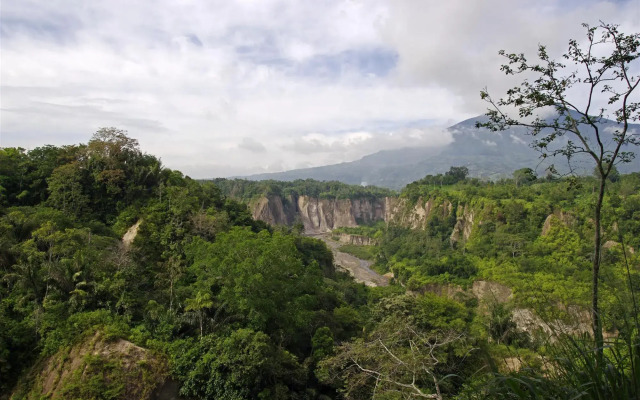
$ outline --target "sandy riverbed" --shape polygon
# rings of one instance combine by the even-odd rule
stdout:
[[[330,234],[315,234],[310,236],[323,240],[333,252],[335,265],[349,272],[354,278],[358,282],[364,283],[368,286],[387,286],[389,283],[389,278],[381,275],[374,271],[370,267],[372,262],[367,260],[363,260],[351,255],[338,250],[342,243],[340,243],[331,239]]]

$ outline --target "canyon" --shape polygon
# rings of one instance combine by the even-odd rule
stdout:
[[[367,197],[348,199],[328,199],[312,197],[304,195],[283,197],[274,195],[261,197],[249,203],[249,207],[254,218],[276,226],[292,226],[296,224],[302,224],[305,234],[318,234],[330,232],[336,228],[347,227],[355,227],[374,223],[382,221],[388,224],[392,223],[413,229],[425,229],[430,218],[435,215],[445,218],[450,217],[454,211],[454,206],[450,201],[419,198],[416,202],[412,202],[405,198],[393,197]],[[471,234],[474,223],[475,210],[468,205],[458,205],[455,210],[457,220],[451,236],[452,241],[467,240]],[[352,243],[358,239],[345,237],[340,240],[346,243]]]

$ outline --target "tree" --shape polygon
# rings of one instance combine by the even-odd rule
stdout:
[[[620,179],[620,173],[616,167],[615,165],[614,165],[611,170],[611,171],[608,176],[609,181],[614,183],[619,181]],[[599,178],[599,171],[597,166],[595,166],[593,171],[593,175],[597,178]]]
[[[446,180],[451,181],[451,183],[456,183],[464,180],[467,176],[469,172],[468,168],[464,166],[458,166],[460,167],[452,166],[451,166],[449,170],[445,173],[445,177],[449,179]]]
[[[540,151],[543,158],[557,155],[566,157],[569,163],[577,156],[585,155],[594,162],[599,183],[599,189],[594,210],[594,251],[592,265],[592,327],[597,352],[601,355],[603,346],[602,324],[598,301],[598,289],[601,259],[601,214],[607,179],[613,173],[615,164],[631,161],[633,153],[624,151],[623,146],[640,144],[640,138],[630,130],[630,124],[640,118],[640,102],[633,102],[631,96],[638,86],[640,75],[631,75],[631,65],[636,66],[640,53],[640,33],[627,35],[619,31],[617,26],[601,23],[593,28],[584,23],[587,39],[584,46],[574,39],[569,41],[569,47],[563,57],[565,61],[558,61],[550,57],[545,46],[538,45],[538,62],[529,62],[524,54],[510,54],[502,50],[498,53],[509,60],[501,69],[507,75],[518,75],[535,76],[534,80],[525,78],[520,85],[508,90],[505,98],[494,101],[486,89],[481,92],[481,98],[489,103],[491,107],[488,112],[489,122],[476,124],[494,131],[513,126],[527,127],[534,138],[532,145]],[[609,117],[615,117],[613,129],[603,129]],[[505,108],[516,108],[518,117],[511,117]],[[556,111],[552,117],[544,117],[549,110]]]
[[[67,215],[73,215],[77,216],[81,215],[88,205],[88,197],[83,193],[82,178],[82,172],[77,162],[73,162],[56,168],[47,180],[49,195],[48,203],[55,208],[59,209]]]
[[[200,338],[204,337],[203,336],[203,324],[204,320],[205,310],[206,309],[213,307],[213,302],[210,293],[203,293],[198,291],[195,298],[190,298],[185,301],[186,304],[185,311],[194,311],[197,315],[199,321],[200,331]]]
[[[305,389],[306,379],[305,369],[298,362],[295,356],[276,344],[269,336],[262,332],[244,328],[239,328],[224,336],[207,335],[198,341],[176,341],[172,350],[173,354],[172,361],[174,374],[181,380],[181,393],[189,398],[212,399],[280,399],[303,398],[294,394]]]
[[[530,168],[522,168],[513,172],[513,177],[515,181],[516,187],[517,187],[521,184],[525,185],[535,181],[537,178],[534,170]]]
[[[362,338],[344,342],[335,349],[334,355],[320,362],[319,378],[326,383],[342,386],[344,398],[420,398],[441,400],[453,396],[460,387],[460,379],[478,366],[474,349],[467,333],[469,315],[463,306],[455,301],[430,294],[422,296],[406,295],[383,299],[372,310],[373,318],[376,323],[368,328]]]
[[[106,165],[112,169],[117,168],[119,164],[128,160],[132,157],[139,157],[141,154],[138,141],[127,136],[127,131],[111,127],[108,128],[101,128],[96,132],[88,143],[87,152],[89,156],[96,157],[104,160]]]

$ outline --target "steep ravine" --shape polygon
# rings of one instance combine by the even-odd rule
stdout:
[[[317,234],[330,232],[334,229],[342,227],[355,227],[361,224],[365,224],[381,221],[415,229],[425,229],[429,218],[436,214],[445,219],[454,212],[453,204],[447,200],[436,201],[432,199],[419,198],[415,203],[404,198],[390,197],[342,199],[324,199],[305,196],[289,196],[285,198],[278,196],[265,196],[249,204],[253,217],[273,225],[291,226],[300,222],[304,227],[304,231],[308,234]],[[451,236],[452,241],[467,240],[471,234],[474,223],[474,210],[466,205],[459,205],[456,210],[457,222]]]
[[[364,283],[369,286],[387,286],[390,279],[371,270],[371,262],[362,260],[338,250],[342,243],[331,239],[329,232],[338,227],[355,227],[360,222],[382,221],[417,230],[427,229],[430,219],[437,217],[441,220],[446,220],[455,214],[455,221],[450,238],[452,242],[466,242],[483,222],[492,218],[495,204],[480,201],[454,204],[447,199],[419,198],[414,202],[404,198],[387,197],[374,199],[340,200],[317,199],[304,196],[294,199],[264,198],[253,207],[254,216],[272,224],[291,225],[296,222],[301,222],[304,226],[306,234],[322,240],[331,248],[337,265],[351,274],[356,281]],[[572,313],[579,318],[574,321],[558,321],[544,322],[532,310],[516,308],[514,312],[514,321],[520,331],[532,332],[540,328],[549,332],[556,330],[575,332],[587,332],[589,327],[582,316],[583,310]],[[507,302],[512,299],[512,289],[496,282],[478,280],[467,290],[467,294],[478,299],[481,304],[492,301]],[[547,217],[540,234],[545,235],[554,220],[565,225],[572,225],[573,217],[569,214],[557,209]],[[422,290],[451,297],[466,291],[455,285],[441,285],[435,284],[426,286]],[[343,243],[354,243],[356,235],[343,234]]]

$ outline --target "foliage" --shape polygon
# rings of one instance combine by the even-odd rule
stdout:
[[[487,182],[471,186],[464,182],[435,190],[425,185],[415,185],[405,190],[427,192],[429,197],[421,199],[422,204],[430,203],[433,211],[425,217],[424,229],[410,229],[398,224],[390,224],[382,233],[376,262],[380,270],[394,272],[397,279],[414,290],[422,290],[432,284],[454,283],[466,286],[471,278],[498,281],[512,288],[518,306],[534,308],[544,313],[551,311],[553,302],[584,307],[589,304],[591,248],[590,244],[594,228],[590,220],[590,208],[597,195],[593,189],[597,183],[592,177],[573,178],[551,181],[537,180],[526,185],[510,180],[495,183]],[[640,206],[637,202],[638,174],[622,175],[620,181],[611,184],[611,194],[605,197],[603,212],[603,239],[612,243],[620,242],[619,233],[627,244],[635,246],[639,245],[634,214]],[[602,281],[606,287],[601,294],[605,315],[612,310],[614,288],[625,271],[620,253],[616,256],[616,248],[609,247],[602,256],[610,266]],[[474,223],[468,238],[459,233],[453,234],[459,221],[472,215]],[[443,217],[444,204],[452,203],[450,215]],[[624,196],[619,194],[624,188]]]
[[[339,227],[332,230],[332,234],[336,235],[337,234],[344,233],[352,235],[356,235],[363,236],[375,239],[379,239],[382,235],[386,227],[386,223],[383,221],[378,221],[370,225],[359,225],[355,227]]]
[[[604,363],[602,363],[593,348],[594,344],[593,339],[589,337],[576,338],[571,336],[562,336],[557,343],[550,345],[544,360],[544,371],[537,368],[526,368],[510,375],[497,374],[476,398],[515,399],[564,399],[568,398],[581,399],[632,399],[638,397],[640,377],[638,367],[640,360],[637,337],[632,340],[616,339],[609,341],[603,354]]]
[[[239,329],[226,336],[207,335],[200,341],[178,341],[173,344],[172,353],[174,369],[182,383],[181,394],[191,397],[213,399],[244,399],[249,398],[272,399],[284,399],[291,398],[291,392],[300,391],[304,386],[306,377],[295,356],[276,346],[266,334],[248,329]]]
[[[321,241],[284,232],[275,232],[263,222],[253,220],[247,206],[225,197],[211,182],[198,182],[161,166],[159,160],[140,151],[137,142],[120,129],[108,128],[99,130],[88,144],[60,148],[49,146],[28,151],[21,149],[2,149],[0,231],[0,392],[5,396],[30,367],[37,367],[36,360],[51,357],[99,329],[108,338],[125,338],[167,354],[180,343],[217,356],[223,348],[229,351],[227,361],[220,359],[220,372],[204,369],[196,376],[179,375],[179,360],[185,360],[176,354],[173,372],[184,378],[183,386],[222,379],[215,395],[273,398],[298,396],[305,392],[310,370],[304,359],[329,355],[332,345],[325,337],[345,339],[361,330],[361,310],[366,304],[366,289],[334,270],[332,254]],[[87,369],[97,373],[90,378],[79,377],[67,387],[66,397],[120,397],[123,377],[116,374],[119,360],[88,360]],[[138,228],[134,241],[125,245],[118,239],[135,224]],[[261,390],[247,394],[245,385],[251,380],[263,382]],[[252,368],[244,369],[245,355],[256,362]],[[329,390],[312,379],[314,391]],[[246,348],[248,354],[233,354],[232,348]]]
[[[158,159],[140,152],[137,142],[118,129],[100,130],[87,145],[0,150],[0,182],[3,207],[0,211],[0,396],[25,393],[42,396],[37,377],[44,363],[66,353],[98,331],[107,340],[128,340],[168,358],[170,373],[185,396],[196,398],[280,398],[313,399],[340,398],[391,398],[414,395],[454,397],[479,384],[477,393],[499,396],[509,390],[492,381],[478,347],[495,359],[512,348],[534,361],[553,355],[514,327],[512,308],[526,307],[561,318],[589,303],[589,238],[594,232],[588,213],[595,200],[593,177],[554,180],[532,179],[530,171],[521,171],[500,182],[483,182],[462,178],[462,168],[450,171],[456,182],[441,186],[427,181],[410,184],[400,196],[407,208],[430,206],[420,226],[381,223],[336,231],[375,238],[376,246],[368,248],[380,271],[393,271],[399,285],[371,288],[355,283],[348,274],[334,270],[332,252],[319,240],[253,220],[247,206],[227,197],[229,187],[239,184],[239,197],[265,194],[260,184],[199,182],[161,166]],[[603,236],[609,243],[602,257],[608,268],[602,275],[602,314],[607,328],[619,333],[620,342],[605,356],[626,375],[612,374],[621,382],[630,380],[630,338],[637,338],[637,327],[622,323],[632,301],[622,296],[621,286],[639,287],[640,277],[636,268],[625,269],[626,262],[637,266],[639,256],[625,249],[640,246],[640,174],[629,174],[612,183],[603,203]],[[132,377],[121,368],[127,360],[94,355],[82,361],[87,374],[72,373],[64,394],[70,398],[122,398]],[[513,289],[513,302],[488,305],[461,294],[460,302],[428,293],[445,287],[453,292],[469,288],[476,279],[497,281]],[[269,183],[268,193],[300,193],[337,198],[389,195],[371,189],[304,181],[290,184]],[[569,387],[562,376],[526,375],[545,382],[547,388]],[[150,391],[160,378],[150,373],[142,385]],[[474,214],[470,236],[459,227]],[[137,226],[135,238],[125,244],[120,238]]]
[[[321,376],[330,383],[342,382],[344,395],[348,398],[395,398],[424,397],[441,399],[456,392],[462,376],[475,362],[470,360],[475,358],[472,341],[468,340],[466,331],[469,315],[461,304],[432,295],[419,297],[407,295],[388,299],[380,303],[374,310],[374,324],[363,338],[344,343],[337,349],[336,354],[321,363]]]

